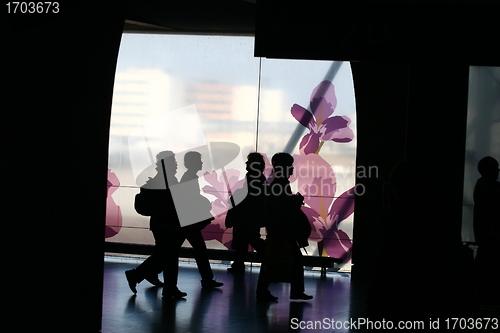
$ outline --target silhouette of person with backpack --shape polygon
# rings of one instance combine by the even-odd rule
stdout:
[[[136,285],[146,279],[154,284],[159,282],[157,275],[163,271],[164,281],[163,298],[179,298],[186,297],[186,293],[179,290],[177,286],[179,250],[185,238],[185,231],[180,225],[170,188],[178,183],[175,175],[177,171],[177,164],[174,153],[170,151],[162,151],[157,156],[156,169],[157,173],[154,177],[149,179],[136,196],[134,206],[138,213],[150,217],[150,228],[155,240],[155,252],[136,268],[125,272],[130,289],[137,294]]]
[[[229,210],[226,219],[226,228],[233,228],[233,237],[231,246],[235,252],[235,259],[228,271],[235,273],[244,273],[245,269],[245,257],[248,251],[249,244],[251,245],[263,260],[265,253],[265,240],[261,238],[260,229],[266,226],[266,218],[264,208],[269,185],[263,173],[265,168],[265,164],[263,156],[260,153],[254,152],[247,155],[246,170],[246,182],[243,188],[239,189],[234,192],[232,200],[235,206]]]
[[[287,153],[276,153],[272,159],[274,178],[270,186],[269,193],[265,207],[267,221],[266,258],[261,269],[256,293],[258,300],[269,301],[276,301],[277,297],[273,296],[268,289],[269,283],[283,281],[291,283],[290,298],[296,300],[309,300],[314,297],[304,293],[304,272],[302,254],[300,248],[308,246],[308,241],[311,231],[311,227],[307,218],[301,209],[304,198],[300,193],[292,194],[289,178],[293,173],[293,157]],[[279,265],[288,257],[290,261],[284,268]],[[289,276],[282,279],[282,274],[284,270],[289,271]],[[273,259],[273,251],[280,254]]]

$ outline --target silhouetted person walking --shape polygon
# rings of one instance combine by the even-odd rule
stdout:
[[[475,238],[478,248],[476,258],[477,275],[481,301],[482,305],[500,305],[500,184],[497,179],[499,174],[499,163],[493,157],[484,157],[478,164],[478,170],[482,177],[477,180],[474,190],[474,212],[473,223]]]
[[[273,156],[272,161],[274,172],[274,179],[270,186],[270,191],[265,206],[267,221],[267,237],[270,241],[276,239],[282,242],[291,249],[292,262],[290,282],[291,282],[290,295],[291,299],[309,300],[314,297],[304,294],[304,272],[302,254],[300,248],[308,245],[308,241],[311,231],[311,226],[301,210],[303,203],[303,197],[300,193],[292,194],[289,178],[293,173],[293,157],[287,153],[278,153]],[[261,268],[257,289],[257,299],[267,301],[274,301],[278,298],[274,296],[268,290],[270,278],[267,272],[268,260],[266,260]]]
[[[235,215],[233,224],[226,218],[226,227],[229,228],[233,227],[233,232],[232,247],[235,252],[235,259],[228,271],[235,273],[241,273],[245,271],[245,257],[248,251],[248,246],[251,245],[261,257],[264,261],[265,249],[266,242],[261,238],[260,229],[266,226],[265,208],[266,194],[269,192],[267,180],[263,174],[265,167],[264,157],[259,153],[255,152],[247,155],[246,170],[246,183],[242,188],[235,191],[232,202],[237,206],[233,207]],[[228,212],[229,215],[234,212]]]
[[[201,158],[201,154],[194,151],[186,153],[184,157],[184,163],[187,170],[182,177],[180,182],[182,187],[183,194],[182,195],[185,202],[181,203],[184,211],[188,212],[192,219],[196,222],[185,227],[185,236],[193,248],[195,258],[199,272],[202,278],[201,282],[202,288],[215,288],[223,286],[223,283],[215,281],[209,260],[205,241],[201,232],[214,218],[210,213],[211,205],[209,201],[201,195],[197,173],[202,170],[203,163]]]
[[[170,188],[178,183],[175,174],[177,170],[177,164],[174,153],[170,151],[162,151],[157,156],[156,169],[157,173],[155,177],[149,179],[143,187],[141,187],[140,192],[136,198],[135,207],[140,214],[150,216],[150,228],[155,240],[155,253],[136,268],[125,272],[131,290],[136,293],[136,285],[144,279],[154,281],[160,272],[164,271],[164,283],[163,296],[169,298],[181,298],[188,295],[177,288],[179,250],[185,238],[185,231],[180,225],[171,193]]]

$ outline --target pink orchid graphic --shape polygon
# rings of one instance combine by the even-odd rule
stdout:
[[[308,218],[312,228],[312,232],[309,239],[320,243],[328,256],[338,258],[343,258],[345,263],[350,260],[352,244],[348,235],[343,231],[339,229],[339,224],[353,213],[354,209],[354,189],[350,189],[336,198],[337,183],[336,178],[331,165],[320,156],[316,154],[311,154],[307,155],[294,155],[294,173],[290,180],[292,182],[297,182],[298,190],[304,197],[304,202],[308,205],[301,208]]]
[[[233,169],[229,169],[218,175],[216,171],[210,173],[206,172],[203,178],[211,185],[206,185],[201,189],[204,193],[212,195],[216,198],[212,203],[212,208],[211,213],[215,218],[211,223],[211,224],[204,228],[202,232],[205,240],[211,240],[215,239],[228,248],[230,247],[232,236],[232,232],[225,227],[225,218],[230,207],[228,202],[230,197],[235,190],[241,188],[246,180],[244,179],[240,179],[240,171]]]
[[[339,224],[353,213],[354,209],[354,188],[342,193],[336,200],[323,198],[323,200],[330,202],[331,206],[325,211],[318,211],[309,207],[302,207],[303,212],[306,214],[313,229],[310,240],[318,242],[323,242],[323,248],[329,257],[340,258],[347,262],[351,259],[352,243],[348,235],[339,228]],[[309,200],[308,205],[316,205]],[[320,201],[318,198],[314,200]]]
[[[331,117],[337,105],[337,100],[334,85],[328,81],[321,81],[313,91],[310,100],[310,105],[312,112],[295,103],[291,108],[291,113],[298,122],[311,131],[304,136],[299,146],[301,154],[307,155],[308,154],[317,153],[325,141],[343,142],[344,143],[352,141],[354,135],[353,131],[349,128],[351,121],[349,117],[345,116],[335,116]]]
[[[107,192],[107,198],[106,221],[105,238],[109,238],[114,236],[120,232],[122,224],[122,219],[121,208],[115,202],[112,195],[118,188],[120,184],[119,180],[115,173],[108,169]]]

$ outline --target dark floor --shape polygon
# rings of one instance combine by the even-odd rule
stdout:
[[[289,284],[281,283],[271,284],[270,290],[274,295],[279,297],[279,301],[274,303],[263,303],[256,301],[255,290],[259,271],[258,267],[247,267],[247,272],[243,275],[234,275],[226,271],[228,265],[212,264],[216,280],[224,283],[223,288],[212,290],[203,290],[200,286],[200,277],[194,262],[184,262],[180,264],[179,279],[179,289],[189,294],[184,300],[162,300],[161,288],[152,287],[146,280],[138,285],[138,292],[136,296],[130,291],[124,274],[125,270],[136,267],[140,260],[111,257],[106,257],[104,275],[103,312],[102,333],[173,332],[215,332],[219,333],[260,332],[314,332],[318,331],[329,332],[348,332],[348,329],[336,329],[332,324],[331,319],[338,321],[349,321],[350,273],[329,273],[322,279],[319,272],[306,271],[305,276],[306,293],[315,296],[312,301],[290,301],[289,296]],[[310,327],[314,323],[317,327]]]

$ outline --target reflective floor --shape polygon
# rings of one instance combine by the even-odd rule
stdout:
[[[306,271],[305,284],[306,293],[315,296],[312,301],[290,301],[289,296],[289,284],[281,283],[271,284],[270,292],[279,298],[279,302],[263,303],[256,300],[255,291],[258,275],[259,267],[248,267],[245,275],[235,275],[226,271],[228,265],[212,264],[216,280],[224,283],[223,288],[212,290],[203,290],[200,285],[200,277],[194,262],[181,262],[179,274],[179,289],[188,293],[187,298],[180,300],[162,300],[161,288],[153,287],[146,280],[138,285],[138,295],[133,295],[128,286],[124,272],[137,266],[140,260],[114,257],[106,257],[104,272],[103,312],[102,333],[132,333],[143,332],[147,333],[166,332],[233,332],[313,332],[317,331],[330,332],[349,332],[345,329],[336,329],[330,320],[341,321],[349,320],[350,273],[329,273],[322,279],[319,272]]]

